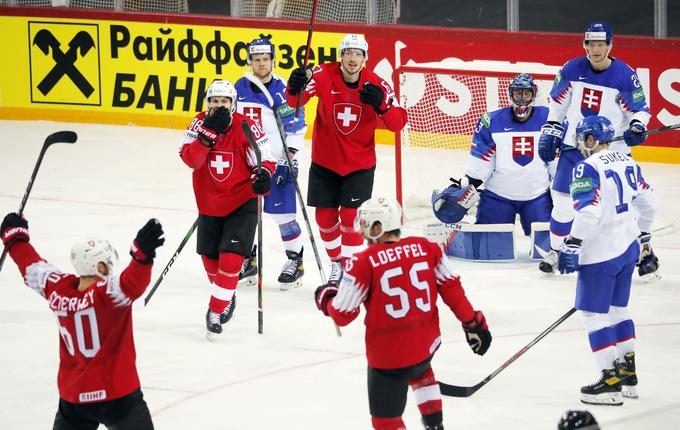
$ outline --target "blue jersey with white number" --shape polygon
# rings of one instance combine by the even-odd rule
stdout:
[[[286,102],[285,96],[286,80],[273,73],[271,80],[265,85],[273,101],[273,108],[265,94],[245,77],[238,80],[235,85],[237,92],[237,111],[257,122],[261,125],[270,141],[272,154],[277,160],[284,160],[283,147],[277,122],[275,116],[275,112],[281,118],[285,133],[287,146],[298,151],[302,150],[304,146],[304,138],[307,128],[304,118],[304,108],[300,107],[297,121],[295,117],[295,107],[290,107]]]
[[[545,193],[549,186],[549,175],[548,168],[538,155],[538,143],[541,127],[545,123],[549,110],[541,105],[533,108],[531,115],[525,122],[518,122],[513,115],[512,108],[508,107],[485,113],[479,121],[473,137],[469,160],[465,174],[484,181],[486,189],[509,200],[518,201],[531,200]]]
[[[650,205],[648,198],[650,187],[645,181],[638,166],[630,156],[617,151],[603,150],[577,163],[573,171],[573,177],[570,188],[575,216],[571,232],[572,236],[583,240],[580,264],[592,264],[612,259],[623,254],[640,233],[636,216],[640,209],[643,217],[648,219],[650,226],[654,208],[647,209]]]
[[[561,123],[566,119],[571,126],[566,131],[563,144],[567,146],[578,147],[575,137],[575,127],[584,117],[595,115],[604,116],[610,120],[615,130],[615,135],[622,135],[628,128],[631,120],[636,119],[646,125],[651,117],[650,110],[647,104],[644,91],[636,72],[622,61],[613,58],[610,67],[602,71],[593,70],[587,57],[583,56],[568,61],[556,76],[550,95],[550,113],[547,120]],[[610,149],[628,153],[631,151],[622,140],[610,144]]]

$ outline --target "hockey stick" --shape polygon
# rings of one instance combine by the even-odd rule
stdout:
[[[262,268],[263,264],[262,255],[262,204],[263,196],[258,194],[257,201],[258,232],[257,257],[258,281],[258,334],[263,334],[263,297],[262,274]],[[255,141],[249,126],[246,120],[243,120],[241,124],[243,131],[255,154],[258,166],[257,170],[258,176],[260,173],[262,168],[261,153],[257,143]]]
[[[473,386],[460,386],[452,385],[441,382],[439,384],[442,395],[454,397],[469,397],[485,385],[538,342],[576,312],[576,308],[572,308],[529,343],[512,356],[497,369],[477,384]]]
[[[186,244],[196,229],[198,224],[198,217],[192,225],[175,252],[169,261],[151,289],[144,299],[144,306],[146,306],[163,280],[167,274],[169,270],[176,260]]]
[[[311,43],[313,31],[313,25],[315,18],[317,10],[318,4],[318,0],[314,0],[312,11],[309,24],[307,38],[305,54],[303,68],[306,72],[308,66],[310,49],[311,49]],[[297,120],[298,116],[298,112],[301,104],[301,101],[304,89],[298,96],[295,112],[295,119]]]
[[[653,134],[679,129],[680,127],[680,123],[676,124],[675,124],[654,129],[651,129],[642,134],[646,136]],[[621,136],[616,136],[609,141],[607,142],[601,142],[604,143],[609,143],[622,140],[624,139],[624,135],[619,135]]]
[[[304,201],[298,181],[294,171],[292,161],[286,141],[286,136],[284,126],[281,118],[274,105],[274,101],[266,86],[253,74],[246,71],[243,76],[259,88],[264,95],[270,105],[277,123],[277,126],[283,146],[284,152],[288,165],[289,173],[294,182],[297,196],[301,209],[311,243],[318,269],[322,280],[322,284],[325,285],[327,281],[322,265],[318,249],[311,226]],[[342,335],[340,328],[335,324],[336,334],[339,338]]]
[[[59,143],[67,143],[72,144],[77,141],[77,134],[72,131],[60,131],[51,134],[46,138],[40,152],[32,173],[26,190],[23,197],[18,212],[18,216],[22,215],[34,182],[46,151],[52,144]],[[0,257],[0,271],[2,268],[8,252],[7,248],[4,248],[1,256]]]

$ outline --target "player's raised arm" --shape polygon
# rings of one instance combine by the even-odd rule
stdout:
[[[130,252],[132,259],[130,263],[120,276],[120,292],[133,301],[142,295],[149,283],[154,259],[156,255],[156,249],[165,243],[164,233],[161,225],[157,219],[150,219],[138,232],[131,247]],[[109,289],[114,288],[110,284]]]

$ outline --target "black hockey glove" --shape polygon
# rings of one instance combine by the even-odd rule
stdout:
[[[259,195],[263,195],[270,191],[272,179],[269,171],[263,168],[259,173],[254,174],[254,178],[252,182],[252,188],[255,193]]]
[[[474,318],[471,320],[462,324],[466,339],[472,350],[475,354],[484,355],[488,349],[492,341],[492,337],[487,325],[484,315],[481,311],[475,311]]]
[[[362,89],[359,92],[359,97],[361,102],[370,105],[377,113],[382,114],[387,112],[380,109],[384,99],[384,91],[378,86],[369,82],[365,82]]]
[[[324,315],[329,316],[327,309],[327,303],[334,298],[338,292],[338,286],[334,284],[329,284],[320,286],[315,290],[315,301],[318,309],[322,311]]]
[[[28,222],[22,217],[21,217],[16,213],[9,213],[4,218],[0,227],[0,236],[5,247],[8,247],[19,241],[29,242],[30,238],[28,228]]]
[[[162,237],[164,233],[161,225],[158,220],[154,218],[149,220],[138,232],[130,250],[130,254],[134,260],[142,264],[151,264],[156,255],[155,250],[165,243],[165,238]]]
[[[288,93],[291,95],[297,95],[301,93],[304,89],[309,80],[306,69],[302,68],[295,68],[291,73],[290,77],[288,81]]]
[[[231,121],[231,114],[229,110],[222,106],[212,111],[212,113],[206,117],[198,129],[198,133],[204,138],[200,141],[207,146],[213,146],[216,142],[218,135],[224,133],[228,127]]]

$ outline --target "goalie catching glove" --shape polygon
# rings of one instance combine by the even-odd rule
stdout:
[[[164,244],[165,238],[162,237],[164,233],[161,225],[157,219],[150,219],[138,232],[136,237],[130,250],[130,254],[134,260],[142,264],[151,264],[156,255],[155,250]]]
[[[480,311],[475,311],[473,319],[462,324],[468,344],[474,353],[480,355],[484,355],[489,348],[492,340],[491,334],[488,328],[484,314]]]
[[[433,191],[431,200],[434,214],[439,220],[445,223],[457,223],[463,218],[470,208],[474,206],[479,199],[479,194],[474,185],[467,182],[469,178],[465,177],[459,181],[450,178],[453,184],[443,191],[435,190]]]

